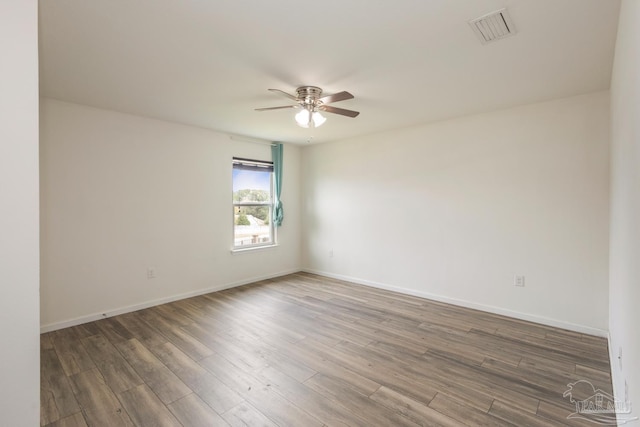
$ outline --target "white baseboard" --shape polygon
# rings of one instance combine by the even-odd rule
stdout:
[[[238,281],[149,301],[124,307],[109,310],[49,324],[41,325],[40,332],[44,333],[114,316],[131,312],[191,297],[232,288],[301,271],[372,287],[396,292],[483,311],[569,330],[586,334],[609,338],[608,331],[550,318],[524,313],[502,308],[444,296],[391,285],[358,278],[305,268],[301,270],[293,269],[269,275],[249,278]],[[610,360],[615,360],[610,353]]]
[[[298,269],[293,269],[274,274],[249,278],[238,281],[198,290],[181,294],[174,295],[124,307],[107,310],[103,312],[91,314],[67,320],[41,325],[40,332],[43,333],[74,326],[118,315],[132,312],[151,307],[179,300],[245,285],[260,281],[275,278],[301,271]]]
[[[559,320],[511,310],[507,309],[444,296],[391,285],[353,277],[336,274],[306,268],[301,271],[372,287],[401,293],[450,304],[514,318],[586,334],[602,337],[608,337],[608,332],[600,329]]]

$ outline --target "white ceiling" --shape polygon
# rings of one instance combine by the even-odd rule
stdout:
[[[40,0],[40,30],[41,96],[192,125],[255,138],[299,143],[322,142],[517,105],[609,89],[619,7],[616,0],[256,0]],[[347,90],[356,97],[333,105],[362,112],[356,119],[326,113],[327,122],[318,129],[302,129],[294,124],[294,110],[256,112],[253,108],[286,105],[291,101],[266,91],[270,87],[293,93],[299,85],[320,85],[326,94]],[[507,7],[517,31],[515,36],[485,45],[480,43],[466,21],[503,7]]]

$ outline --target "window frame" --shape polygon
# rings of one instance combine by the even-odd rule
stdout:
[[[274,175],[273,162],[267,161],[243,158],[233,157],[232,168],[232,189],[231,193],[232,203],[232,252],[240,252],[257,249],[266,248],[277,246],[276,228],[273,222],[274,196]],[[246,244],[236,245],[236,210],[243,207],[268,207],[269,229],[269,234],[270,240],[266,242],[259,242]],[[269,172],[269,200],[264,202],[252,201],[237,202],[234,200],[233,177],[233,172],[235,169],[256,171],[261,172]]]

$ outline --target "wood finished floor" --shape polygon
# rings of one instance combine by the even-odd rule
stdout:
[[[41,426],[305,426],[467,426],[512,425],[520,426],[595,425],[587,421],[566,418],[576,408],[564,395],[568,383],[587,379],[604,392],[611,393],[607,345],[604,339],[307,274],[302,273],[192,298],[41,335]]]

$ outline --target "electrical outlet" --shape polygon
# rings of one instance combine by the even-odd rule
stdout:
[[[517,275],[514,278],[514,285],[517,287],[524,287],[525,285],[525,276]]]
[[[150,279],[156,278],[156,272],[154,268],[148,268],[147,271],[147,278]]]

